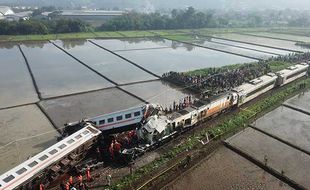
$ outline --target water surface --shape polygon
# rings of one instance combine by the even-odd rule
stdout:
[[[251,59],[226,53],[210,50],[190,45],[186,45],[186,46],[163,49],[140,50],[119,52],[117,53],[141,66],[159,75],[170,71],[183,72],[210,67],[220,67],[222,66],[240,63],[255,62],[256,60]]]
[[[103,78],[91,71],[69,56],[62,51],[57,48],[51,43],[43,43],[38,46],[35,44],[29,45],[25,44],[21,46],[26,56],[31,67],[43,98],[58,96],[75,93],[98,89],[112,86],[114,85]]]
[[[38,101],[38,95],[37,95],[29,72],[28,71],[25,61],[17,46],[12,44],[6,44],[8,45],[1,44],[0,51],[0,87],[1,91],[0,96],[0,108],[8,107],[13,106],[24,104],[31,103]]]
[[[65,41],[59,41],[56,43],[63,47],[71,54],[100,73],[115,82],[119,84],[123,84],[142,81],[147,80],[157,79],[156,77],[150,74],[135,66],[121,58],[89,42],[86,42],[82,45],[76,45],[73,47],[68,47]]]

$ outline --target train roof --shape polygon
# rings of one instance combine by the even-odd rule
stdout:
[[[232,90],[234,92],[247,94],[255,90],[256,89],[261,87],[270,82],[275,81],[276,81],[277,77],[274,73],[269,73],[266,75],[264,75],[258,78],[252,80],[241,85],[237,87]]]
[[[299,63],[301,64],[297,64],[289,67],[285,69],[278,72],[276,73],[282,77],[284,77],[288,76],[292,74],[294,74],[300,71],[307,69],[309,66],[309,64],[307,63]]]
[[[231,94],[230,92],[225,92],[220,94],[214,95],[212,97],[204,99],[205,100],[199,100],[199,101],[194,103],[193,106],[199,108],[209,104],[215,101],[219,100],[223,98],[225,98]]]
[[[144,127],[148,132],[152,132],[156,130],[157,131],[160,133],[165,130],[166,127],[168,123],[167,121],[167,117],[165,116],[158,116],[156,115],[150,118],[150,119]]]
[[[86,142],[94,137],[102,133],[90,124],[88,122],[85,127],[77,132],[69,136],[52,146],[31,158],[27,160],[21,164],[8,171],[0,176],[0,187],[2,190],[9,189],[13,189],[24,183],[26,181],[34,176],[47,167],[51,165],[59,160]]]
[[[115,115],[119,115],[119,114],[131,112],[136,111],[141,111],[145,106],[146,105],[141,105],[139,106],[130,108],[114,112],[100,115],[98,115],[94,117],[89,118],[86,120],[90,121],[95,120],[99,118],[112,116]],[[79,123],[80,123],[80,121],[76,121],[74,122],[68,123],[68,125],[75,125]]]

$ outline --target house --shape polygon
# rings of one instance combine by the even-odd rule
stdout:
[[[10,7],[4,6],[0,6],[0,21],[2,19],[6,19],[6,16],[13,15],[15,14]]]

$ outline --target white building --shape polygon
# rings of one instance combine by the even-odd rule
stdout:
[[[0,19],[5,19],[6,16],[13,15],[15,14],[11,9],[10,7],[4,6],[0,6]]]

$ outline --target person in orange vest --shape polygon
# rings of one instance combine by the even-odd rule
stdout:
[[[79,183],[83,183],[83,178],[82,174],[79,174],[78,179]]]
[[[73,184],[73,177],[71,175],[69,178],[69,183],[71,187]]]
[[[91,179],[90,168],[88,166],[86,173],[88,183],[89,181],[90,183]]]
[[[43,183],[40,183],[39,188],[40,190],[44,190],[44,186]]]

